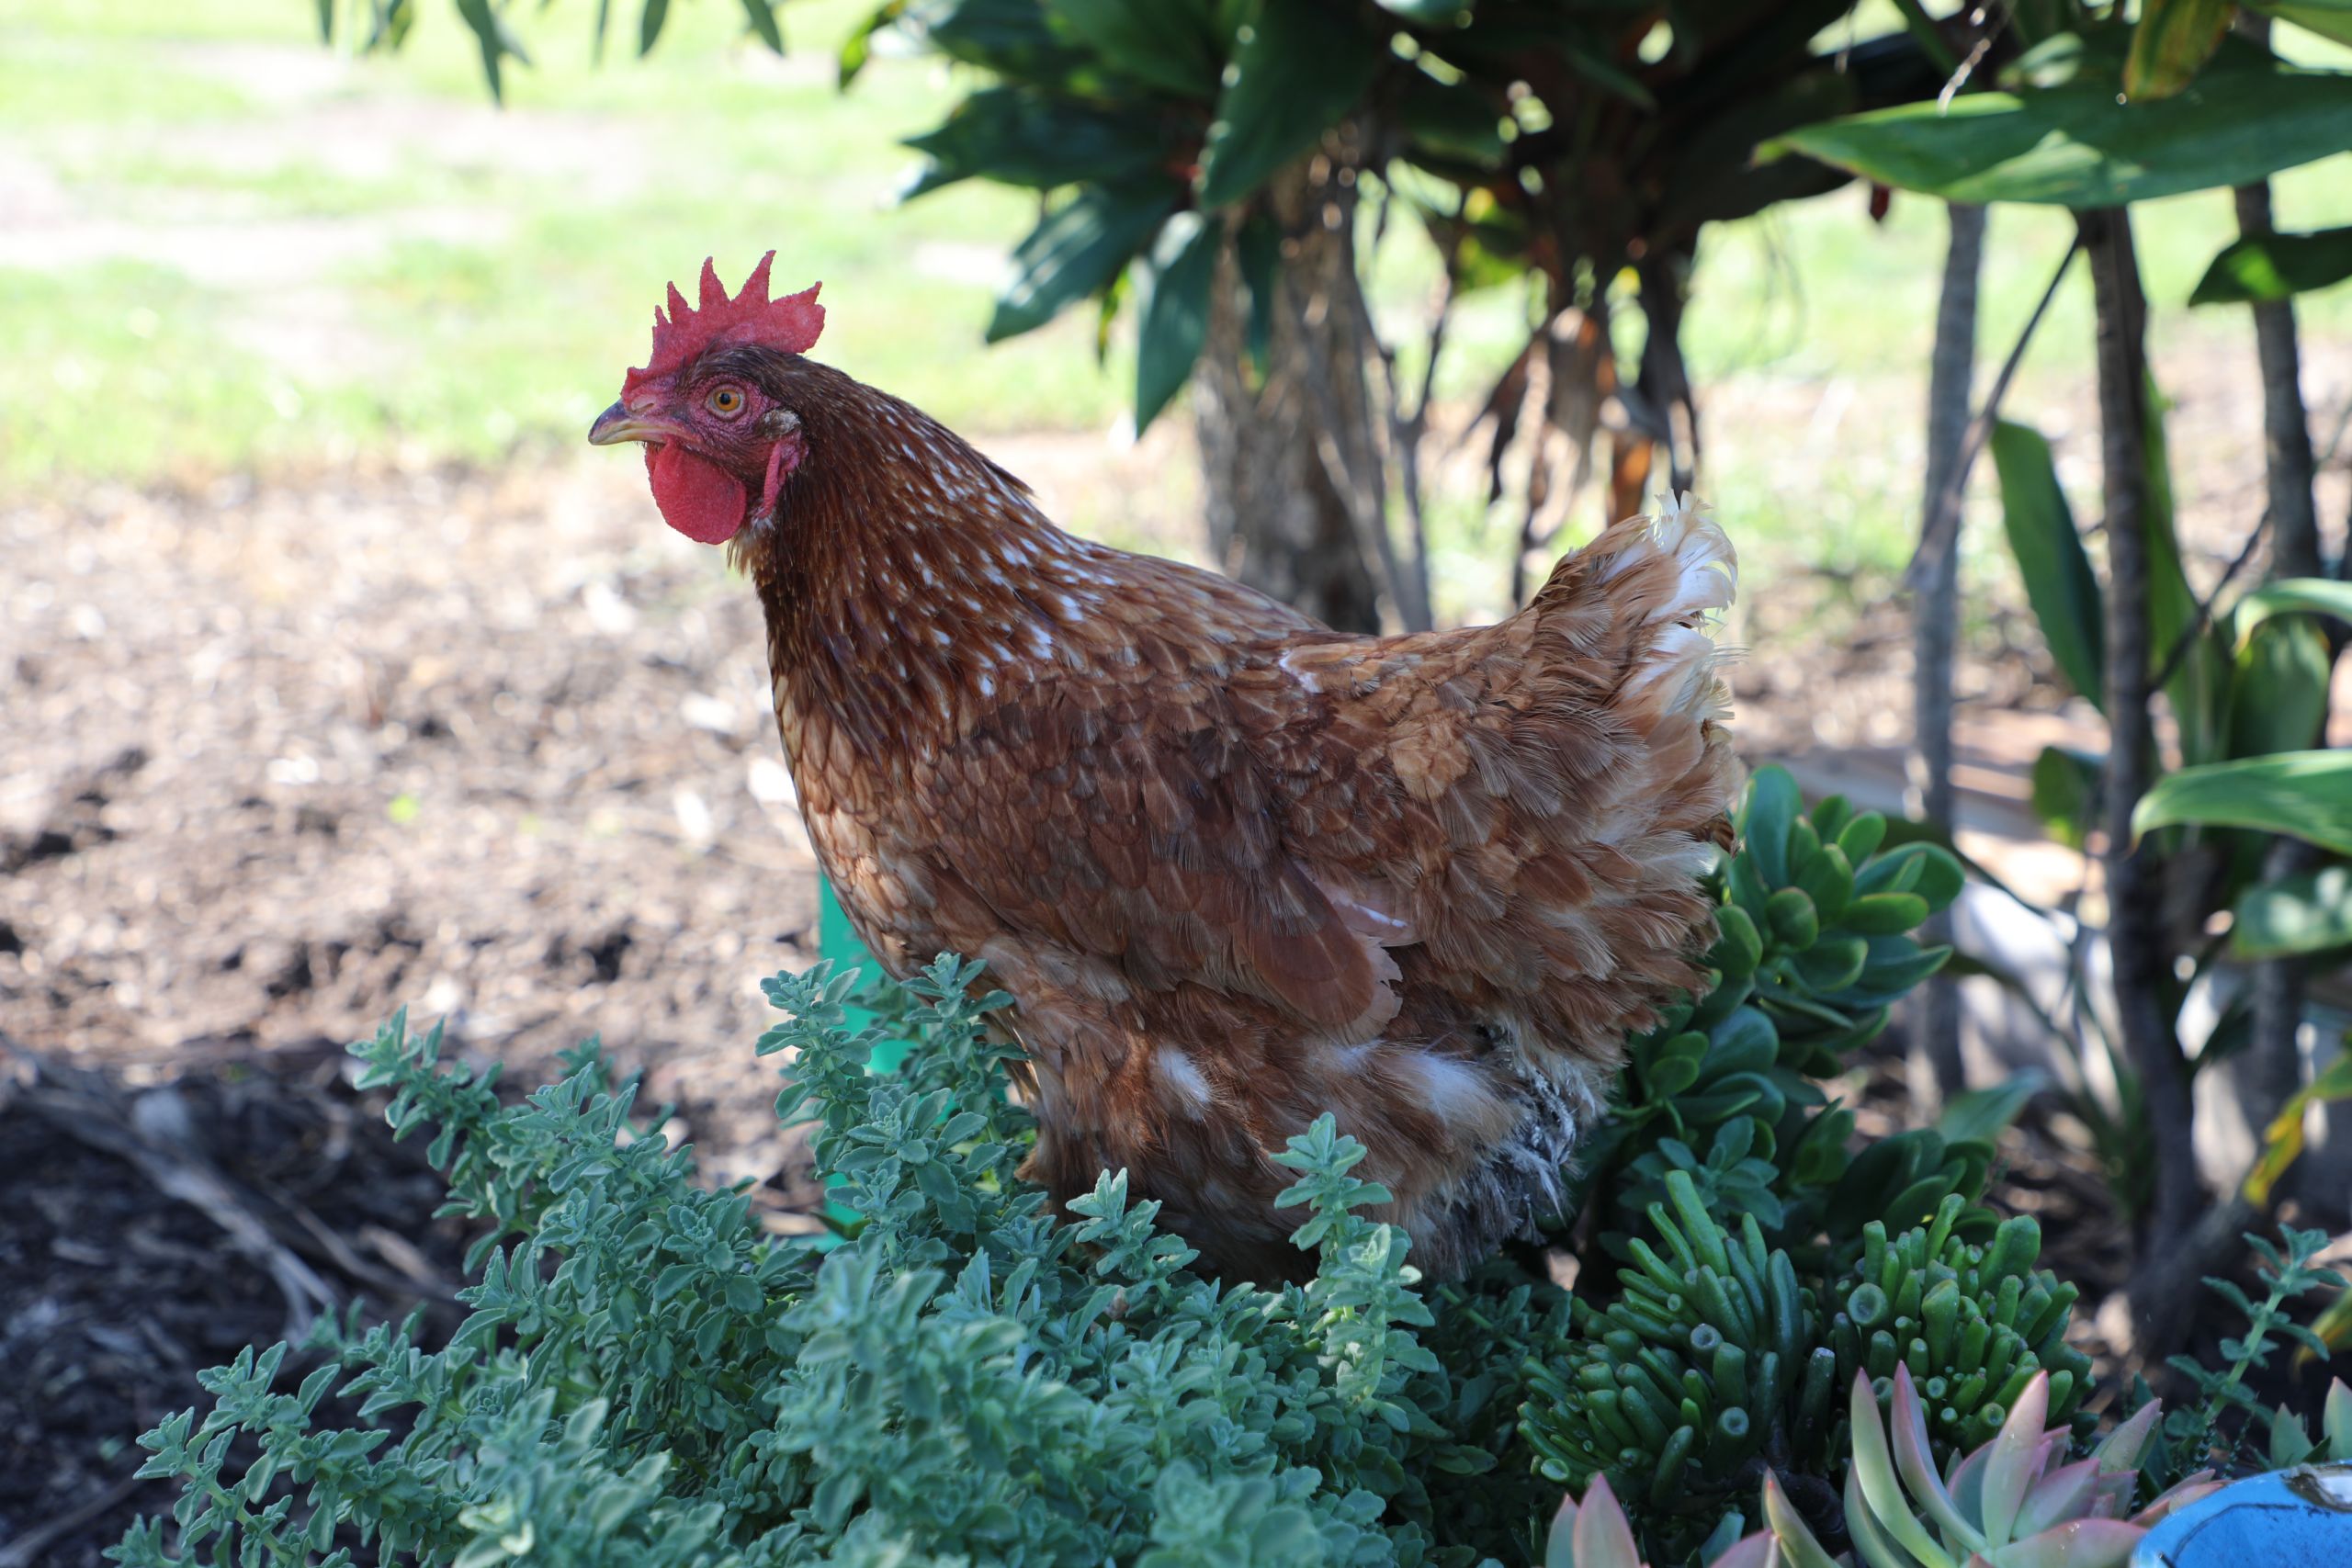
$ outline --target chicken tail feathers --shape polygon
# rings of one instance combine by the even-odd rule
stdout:
[[[1686,493],[1660,496],[1658,510],[1615,523],[1588,547],[1562,560],[1530,607],[1548,634],[1563,638],[1573,656],[1616,665],[1621,678],[1612,705],[1635,732],[1648,735],[1662,724],[1712,724],[1724,716],[1728,697],[1717,671],[1723,656],[1711,635],[1713,617],[1734,601],[1737,574],[1736,551],[1703,503]]]
[[[1688,492],[1660,495],[1656,514],[1637,514],[1612,525],[1588,547],[1562,559],[1530,607],[1548,622],[1605,598],[1601,608],[1607,619],[1698,626],[1706,615],[1727,608],[1733,601],[1737,581],[1736,554],[1723,529],[1708,515],[1709,506]]]

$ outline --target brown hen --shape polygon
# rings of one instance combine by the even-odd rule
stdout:
[[[811,292],[770,303],[764,262],[732,300],[706,266],[699,310],[673,294],[654,350],[591,439],[644,441],[657,502],[682,532],[729,547],[761,594],[781,735],[819,859],[861,936],[898,976],[945,950],[986,960],[1035,1071],[1035,1177],[1064,1200],[1121,1168],[1214,1269],[1263,1280],[1299,1272],[1272,1152],[1326,1111],[1371,1151],[1360,1173],[1383,1182],[1426,1270],[1453,1274],[1547,1214],[1631,1032],[1695,980],[1711,916],[1700,878],[1728,838],[1735,773],[1706,618],[1732,596],[1733,550],[1686,499],[1615,525],[1561,563],[1530,605],[1498,626],[1393,637],[1345,637],[1226,578],[1073,538],[1043,515],[1026,487],[916,408],[804,357],[823,319]]]

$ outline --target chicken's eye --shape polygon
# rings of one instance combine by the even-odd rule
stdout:
[[[732,387],[721,387],[713,390],[707,398],[707,406],[714,412],[723,417],[732,418],[741,412],[744,406],[744,396],[741,390]]]

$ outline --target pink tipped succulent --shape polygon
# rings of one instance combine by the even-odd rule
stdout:
[[[2155,1429],[2159,1407],[2153,1401],[2120,1426],[2086,1460],[2065,1462],[2069,1437],[2064,1428],[2048,1428],[2049,1390],[2046,1374],[2033,1376],[1993,1438],[1939,1474],[1931,1457],[1924,1409],[1906,1369],[1896,1368],[1891,1408],[1883,1419],[1867,1377],[1858,1377],[1850,1405],[1854,1451],[1845,1487],[1845,1515],[1857,1565],[1879,1568],[2121,1568],[2143,1536],[2166,1514],[2216,1488],[2205,1474],[2189,1477],[2136,1513],[2132,1509],[2139,1469]],[[1831,1568],[1833,1561],[1768,1477],[1764,1512],[1781,1552],[1793,1568]]]
[[[1549,1530],[1544,1568],[1646,1568],[1629,1523],[1605,1476],[1595,1476],[1581,1505],[1565,1496]],[[1774,1568],[1779,1559],[1772,1536],[1760,1530],[1740,1540],[1715,1559],[1710,1568]]]

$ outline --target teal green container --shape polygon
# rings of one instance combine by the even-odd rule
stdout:
[[[828,880],[820,873],[819,955],[831,962],[837,971],[856,968],[877,979],[885,976],[881,965],[856,933]],[[877,1045],[869,1059],[869,1070],[877,1073],[895,1073],[909,1046],[903,1042],[890,1041]],[[868,1010],[851,1006],[845,1010],[848,1029],[855,1032],[875,1021],[876,1015]]]

